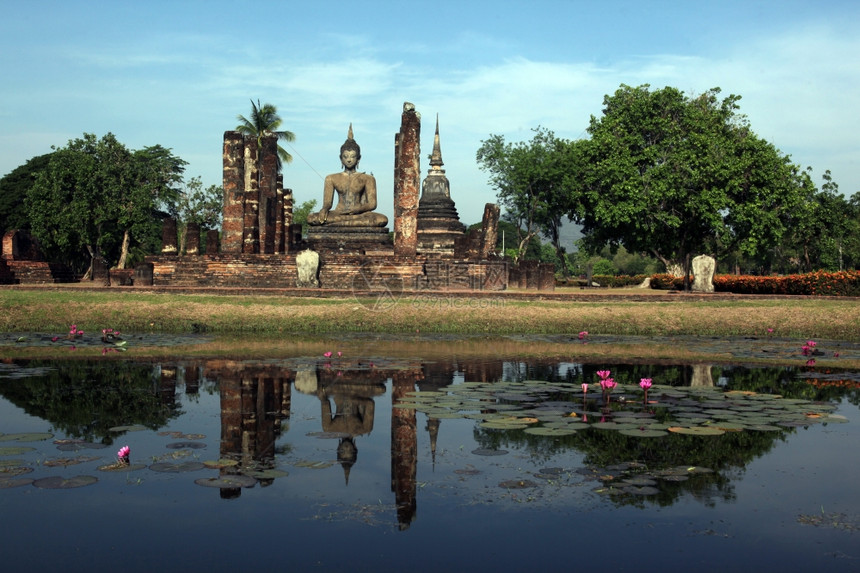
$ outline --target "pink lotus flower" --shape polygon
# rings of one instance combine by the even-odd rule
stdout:
[[[60,337],[55,336],[51,338],[52,342],[56,342],[59,338]]]
[[[578,338],[581,340],[585,339],[588,335],[588,332],[586,331],[581,331],[580,333],[579,331]]]
[[[337,351],[337,355],[338,357],[342,357],[342,353],[341,351]]]
[[[587,383],[583,383],[582,385],[582,389],[584,394],[587,393],[589,384]]]
[[[323,354],[323,356],[326,358],[330,358],[332,356],[332,352],[330,351],[328,351]]]
[[[809,359],[806,364],[808,366],[814,366],[816,362],[815,359]]]
[[[806,345],[810,347],[810,348],[814,348],[816,346],[816,342],[811,340],[810,340],[806,342]]]
[[[644,390],[648,390],[652,385],[652,379],[648,378],[642,378],[640,381],[640,387],[644,389]]]
[[[130,454],[130,449],[127,445],[120,448],[121,449],[117,452],[117,456],[120,458],[128,458]]]
[[[611,372],[612,371],[606,370],[600,370],[602,371],[597,371],[597,375],[602,379],[606,379],[610,376]]]
[[[833,355],[835,357],[839,357],[839,353],[838,352],[834,352]]]
[[[611,378],[605,378],[600,381],[601,388],[602,388],[604,392],[608,392],[613,390],[618,384]]]
[[[768,334],[772,334],[774,331],[774,329],[772,328],[767,328],[767,332]]]

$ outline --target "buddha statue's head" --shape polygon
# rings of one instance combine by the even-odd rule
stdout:
[[[344,167],[350,168],[356,166],[361,159],[360,147],[354,139],[353,134],[352,126],[350,123],[347,139],[341,147],[340,150],[340,154],[341,162]]]

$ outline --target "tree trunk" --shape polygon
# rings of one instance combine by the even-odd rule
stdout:
[[[81,280],[91,280],[92,278],[94,259],[95,255],[94,250],[91,245],[86,245],[86,248],[90,256],[90,261],[89,266],[87,270],[84,274]]]
[[[518,252],[517,261],[513,261],[516,263],[523,259],[528,246],[529,241],[535,236],[535,233],[529,232],[520,242],[518,246]]]
[[[125,269],[128,255],[130,240],[130,232],[127,228],[124,233],[121,250],[121,254],[117,266],[118,269]]]

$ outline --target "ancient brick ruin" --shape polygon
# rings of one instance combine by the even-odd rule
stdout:
[[[75,278],[74,273],[67,266],[57,263],[44,262],[38,243],[25,232],[18,230],[12,230],[5,233],[2,239],[2,256],[0,256],[0,284],[47,284],[73,282]]]
[[[505,290],[509,284],[509,264],[495,255],[499,207],[491,203],[485,207],[481,226],[467,233],[456,211],[442,161],[437,120],[429,172],[422,188],[420,176],[420,115],[411,104],[405,103],[401,117],[401,128],[395,136],[393,241],[389,240],[387,228],[346,227],[318,222],[303,240],[300,226],[292,224],[292,191],[284,189],[277,167],[277,139],[265,136],[261,141],[230,130],[224,134],[223,163],[224,208],[220,245],[208,234],[205,249],[192,239],[182,254],[178,253],[175,224],[165,223],[162,255],[149,257],[139,269],[141,285],[297,288],[296,254],[309,248],[319,254],[318,282],[320,289],[432,291],[461,290]],[[554,289],[551,265],[537,265],[515,273],[517,287]]]
[[[320,255],[316,273],[318,288],[360,291],[498,291],[513,287],[546,290],[554,289],[553,265],[527,263],[514,268],[495,254],[499,208],[494,204],[486,204],[480,226],[468,232],[460,221],[442,161],[438,118],[428,174],[421,185],[420,152],[421,117],[412,104],[405,103],[394,147],[394,198],[393,242],[386,227],[371,228],[318,224],[303,239],[301,225],[292,224],[293,196],[278,173],[277,140],[274,136],[258,138],[233,131],[225,132],[223,140],[223,220],[221,232],[188,224],[184,248],[181,253],[175,219],[165,219],[162,228],[162,252],[131,269],[100,269],[99,282],[105,285],[246,288],[298,288],[297,254],[309,248]],[[42,261],[36,245],[23,233],[14,230],[5,234],[0,262],[0,284],[73,282],[76,278],[68,267]]]

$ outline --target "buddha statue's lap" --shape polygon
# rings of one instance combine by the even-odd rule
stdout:
[[[389,222],[385,215],[373,212],[367,212],[359,214],[340,214],[332,211],[327,214],[326,220],[322,221],[319,213],[310,213],[307,220],[310,225],[324,225],[350,227],[384,227]]]

